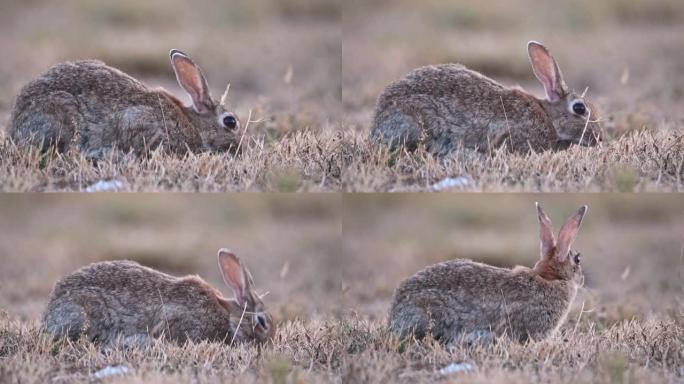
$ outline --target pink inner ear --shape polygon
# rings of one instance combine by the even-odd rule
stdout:
[[[200,71],[194,63],[187,58],[176,54],[173,59],[173,64],[177,79],[182,88],[191,96],[195,109],[199,112],[206,112],[206,110],[204,96],[206,92],[202,75]]]
[[[541,258],[546,258],[551,257],[556,246],[554,236],[553,238],[552,230],[546,230],[542,228],[540,232],[540,248]]]
[[[586,206],[579,210],[577,214],[568,219],[561,229],[558,236],[558,256],[564,259],[568,254],[572,245],[576,238],[583,218],[586,211]]]
[[[553,231],[553,226],[551,221],[543,210],[540,205],[537,204],[537,210],[540,228],[540,248],[541,258],[546,258],[551,256],[552,252],[556,245],[556,240]]]
[[[222,251],[219,255],[219,262],[224,280],[229,287],[233,290],[239,305],[244,306],[246,295],[246,279],[241,265],[236,256],[230,253]]]
[[[558,75],[556,72],[556,66],[554,60],[544,48],[537,46],[531,46],[529,52],[530,58],[535,75],[545,88],[546,95],[549,101],[556,102],[560,100],[560,96],[558,92],[558,88],[559,84],[557,84]]]

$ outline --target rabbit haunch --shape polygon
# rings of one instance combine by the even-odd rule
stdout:
[[[234,300],[224,298],[221,293],[197,276],[175,277],[140,265],[131,261],[112,261],[95,263],[77,270],[58,281],[51,294],[42,321],[42,328],[57,338],[67,337],[74,340],[84,336],[94,343],[109,345],[119,341],[127,345],[141,345],[153,338],[162,337],[180,343],[189,340],[196,342],[203,340],[231,343],[239,343],[251,341],[263,342],[273,337],[274,329],[272,321],[254,287],[251,275],[236,256],[223,248],[219,253],[219,268],[227,285],[231,287],[235,294]]]
[[[192,106],[185,106],[173,95],[162,89],[150,89],[136,79],[99,61],[91,60],[61,63],[53,67],[40,77],[23,87],[16,99],[7,129],[8,135],[19,146],[36,146],[44,150],[54,148],[60,152],[79,150],[89,158],[98,159],[114,155],[131,152],[141,155],[160,146],[170,153],[183,154],[187,152],[224,151],[236,151],[238,146],[240,125],[236,116],[225,109],[224,105],[213,100],[206,80],[200,68],[183,51],[171,50],[170,58],[178,83],[192,99]]]
[[[539,340],[553,333],[564,321],[583,279],[579,256],[571,252],[570,248],[577,235],[582,219],[586,212],[585,205],[563,225],[556,240],[551,222],[539,205],[538,214],[540,225],[540,258],[533,268],[519,267],[512,269],[500,268],[467,260],[452,260],[429,266],[403,282],[395,293],[389,317],[388,327],[396,337],[405,338],[411,335],[421,338],[429,334],[446,344],[487,340],[505,334],[522,342],[530,338]]]
[[[460,148],[465,148],[486,151],[505,145],[508,149],[516,152],[541,151],[551,149],[563,149],[572,144],[591,146],[601,139],[596,108],[581,95],[568,90],[556,61],[545,47],[535,42],[529,42],[528,53],[534,74],[543,85],[546,93],[546,99],[539,99],[521,89],[506,87],[491,79],[460,64],[446,64],[419,68],[389,85],[378,98],[371,129],[371,138],[395,148],[403,145],[412,150],[423,144],[428,151],[440,156],[446,155]]]

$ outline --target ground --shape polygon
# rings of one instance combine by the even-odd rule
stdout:
[[[417,2],[408,0],[358,1],[347,2],[343,15],[343,95],[344,127],[349,136],[343,149],[343,188],[350,191],[430,191],[433,184],[447,177],[466,179],[456,190],[475,191],[673,191],[681,189],[684,157],[683,119],[684,79],[680,74],[684,65],[680,36],[684,33],[684,6],[676,0],[641,1],[627,0],[555,2],[522,1],[450,1],[432,0]],[[388,83],[423,65],[443,63],[461,63],[509,86],[520,86],[541,97],[543,92],[533,75],[526,54],[526,43],[530,40],[540,41],[550,48],[558,61],[569,87],[581,93],[587,88],[587,97],[599,107],[607,137],[601,148],[576,148],[566,152],[523,155],[499,153],[492,156],[461,152],[444,161],[438,161],[424,152],[391,156],[370,144],[367,138],[376,98]]]
[[[151,86],[163,86],[181,96],[165,56],[172,46],[188,51],[204,68],[215,96],[221,94],[228,82],[232,84],[230,102],[244,122],[252,111],[252,122],[245,131],[242,156],[235,158],[225,155],[191,155],[185,158],[160,154],[148,158],[93,164],[74,153],[62,156],[20,152],[7,141],[0,145],[0,189],[7,191],[80,191],[101,180],[117,180],[124,191],[429,191],[447,177],[459,180],[449,189],[467,191],[610,191],[633,192],[682,190],[684,170],[684,80],[680,75],[684,66],[680,37],[684,31],[684,6],[677,0],[622,0],[545,3],[530,0],[465,2],[390,0],[361,1],[317,0],[199,2],[121,1],[115,6],[78,0],[59,3],[11,1],[2,6],[0,48],[10,53],[0,63],[0,131],[4,131],[15,96],[23,85],[59,61],[96,57],[137,77]],[[420,65],[458,62],[510,86],[519,85],[539,96],[542,92],[531,71],[524,51],[527,40],[544,41],[559,61],[569,86],[586,94],[599,107],[606,138],[601,147],[522,155],[503,152],[487,155],[464,151],[439,160],[424,152],[390,154],[368,141],[369,125],[376,99],[386,85]]]
[[[156,0],[143,2],[128,0],[113,3],[70,0],[62,3],[13,1],[5,2],[0,17],[0,48],[7,53],[0,66],[0,191],[80,191],[101,180],[119,180],[124,191],[327,191],[340,189],[339,130],[341,111],[340,11],[336,0],[303,1],[299,0],[213,1],[205,0],[194,2]],[[227,155],[193,155],[183,158],[160,154],[144,160],[133,158],[119,162],[105,161],[95,164],[75,154],[45,156],[18,150],[4,139],[4,133],[16,95],[23,85],[57,63],[67,60],[97,58],[128,73],[152,87],[163,86],[189,104],[189,99],[176,83],[168,58],[170,48],[177,48],[189,53],[204,71],[213,94],[217,99],[230,83],[229,104],[246,126],[242,146],[244,153],[237,159]]]
[[[81,191],[103,180],[123,191],[403,192],[445,190],[485,192],[671,192],[684,188],[684,58],[680,37],[684,32],[684,7],[679,0],[532,1],[352,0],[119,1],[115,3],[69,0],[59,2],[7,0],[0,13],[0,191]],[[123,382],[155,383],[202,382],[345,383],[349,382],[586,383],[681,383],[684,379],[684,200],[679,194],[336,194],[4,195],[0,200],[0,383]],[[181,96],[166,58],[170,47],[185,50],[203,67],[215,96],[231,83],[230,104],[246,124],[242,155],[192,154],[182,158],[157,152],[146,158],[94,164],[75,153],[60,155],[21,152],[2,136],[18,89],[51,66],[66,59],[99,58],[154,86],[162,86]],[[369,143],[368,133],[375,100],[388,83],[420,65],[458,61],[507,85],[519,85],[541,96],[525,55],[525,43],[533,38],[550,46],[572,88],[583,91],[599,106],[607,138],[601,147],[519,155],[499,151],[491,155],[463,152],[439,160],[422,151],[390,153]],[[161,340],[147,348],[103,350],[87,342],[52,342],[39,330],[39,322],[52,286],[60,277],[90,262],[127,258],[174,275],[197,274],[230,297],[216,268],[216,250],[228,246],[246,262],[278,326],[273,344],[263,346],[204,343],[179,346]],[[502,338],[491,345],[446,349],[432,340],[397,342],[384,331],[393,291],[401,281],[427,265],[453,258],[467,258],[503,267],[531,266],[537,258],[538,242],[534,202],[540,200],[556,225],[583,203],[590,208],[574,248],[582,253],[586,281],[557,335],[522,345]],[[101,380],[93,375],[115,366],[126,366],[128,374]]]
[[[682,199],[675,195],[410,195],[239,195],[93,196],[7,196],[0,200],[0,255],[4,255],[0,274],[0,376],[3,382],[50,382],[99,381],[90,376],[109,366],[126,365],[130,373],[107,381],[156,383],[185,382],[468,382],[631,383],[680,382],[684,376],[684,281]],[[197,274],[230,296],[216,269],[215,251],[222,246],[232,248],[250,268],[259,292],[269,291],[264,301],[278,323],[274,342],[262,348],[205,343],[181,346],[162,341],[143,349],[118,349],[102,352],[89,342],[52,343],[37,328],[52,285],[59,277],[93,261],[128,258],[175,275]],[[590,207],[574,248],[582,253],[586,282],[559,332],[549,339],[522,344],[503,339],[490,346],[445,348],[433,341],[398,343],[385,332],[386,316],[394,289],[400,281],[429,264],[452,258],[466,257],[498,266],[533,265],[538,253],[538,232],[533,201],[539,200],[557,226],[582,203]],[[451,364],[470,364],[472,371],[445,375],[439,371]]]

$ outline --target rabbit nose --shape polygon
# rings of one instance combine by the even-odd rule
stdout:
[[[589,137],[589,145],[595,145],[603,141],[602,135],[600,131],[593,131],[591,135]]]

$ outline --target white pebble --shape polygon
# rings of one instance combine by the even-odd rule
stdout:
[[[469,372],[474,371],[478,368],[474,365],[469,363],[452,363],[439,370],[439,373],[443,375],[448,375],[456,373]]]
[[[116,180],[101,180],[85,188],[83,191],[88,192],[100,192],[117,191],[122,189],[124,185],[122,181]]]
[[[466,177],[457,177],[455,178],[446,178],[436,183],[432,184],[431,188],[436,191],[447,190],[453,188],[459,188],[468,186],[470,184],[470,180]]]
[[[96,378],[103,378],[107,377],[125,375],[131,373],[131,369],[126,366],[122,365],[117,365],[113,366],[108,366],[94,373],[92,376]]]

